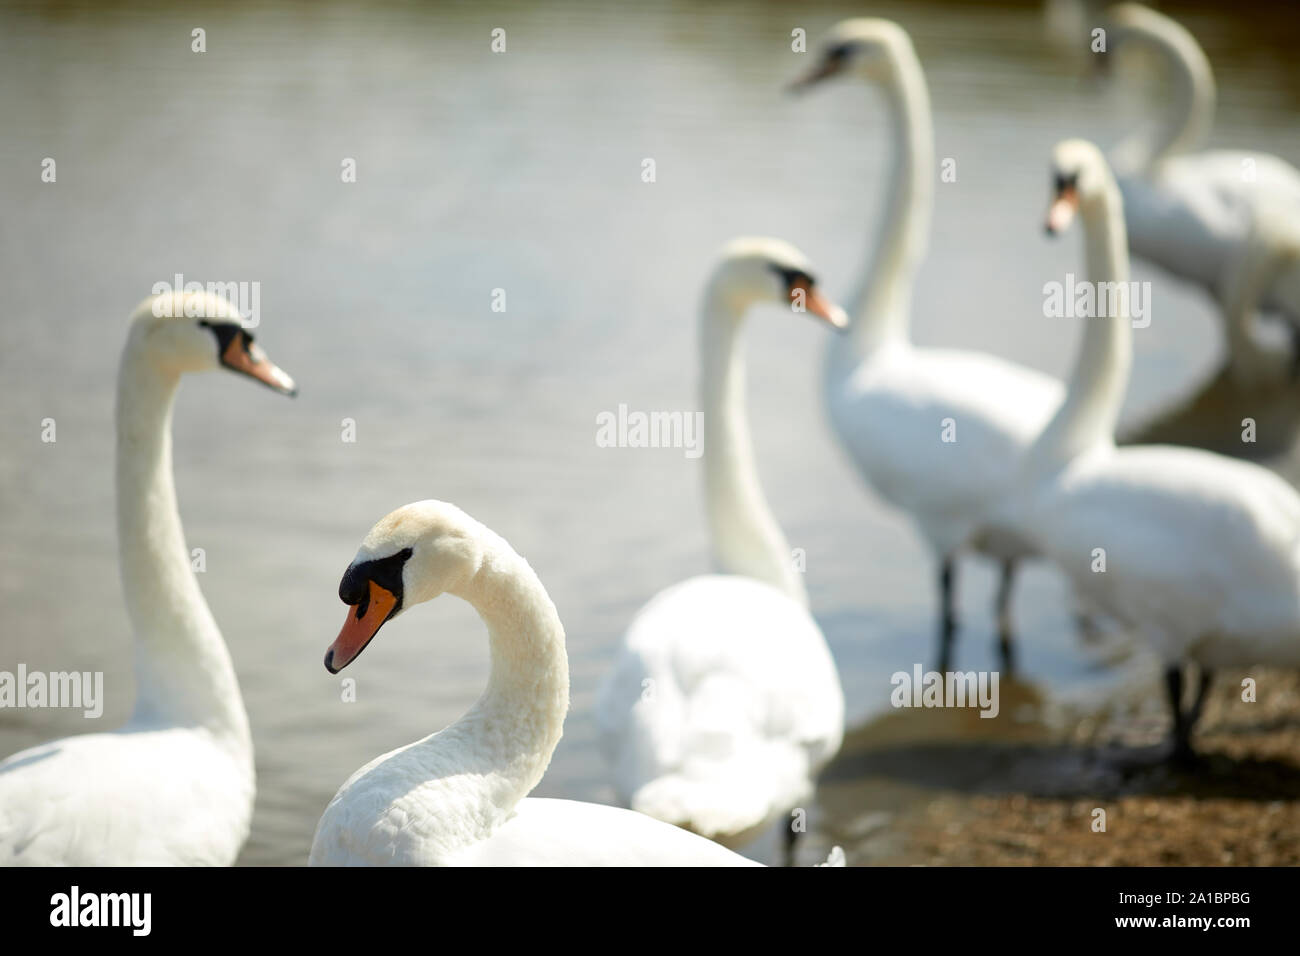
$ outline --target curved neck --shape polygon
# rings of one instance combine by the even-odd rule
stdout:
[[[910,43],[898,48],[884,86],[891,127],[889,139],[893,156],[886,210],[870,259],[848,304],[851,323],[847,343],[858,356],[864,356],[877,346],[889,340],[904,339],[908,336],[913,280],[926,251],[933,204],[934,149],[931,110],[925,77]]]
[[[1166,63],[1171,85],[1170,95],[1153,134],[1135,133],[1113,149],[1117,166],[1126,172],[1146,169],[1162,160],[1201,148],[1207,139],[1212,125],[1216,96],[1216,89],[1209,61],[1192,35],[1175,22],[1162,23],[1160,30],[1143,31],[1133,37],[1156,52]]]
[[[745,375],[738,339],[744,310],[729,301],[719,288],[711,287],[706,296],[700,322],[701,396],[704,413],[704,459],[706,510],[715,562],[721,572],[747,576],[769,583],[806,607],[807,597],[802,578],[795,569],[790,548],[770,509],[761,489],[745,408]]]
[[[248,723],[230,655],[194,576],[179,517],[172,474],[171,413],[179,376],[162,372],[139,354],[131,338],[121,360],[117,398],[116,494],[120,567],[127,610],[134,629],[137,696],[133,724],[203,725],[240,750],[252,752]]]
[[[1086,204],[1079,209],[1084,231],[1087,278],[1092,284],[1097,316],[1086,318],[1084,332],[1065,400],[1033,448],[1029,458],[1029,468],[1034,474],[1054,470],[1090,448],[1113,445],[1115,427],[1128,383],[1132,354],[1129,307],[1129,264],[1122,203],[1117,187],[1108,173],[1104,198]]]
[[[501,538],[481,525],[477,532],[486,543],[482,565],[468,583],[450,592],[472,604],[489,630],[490,673],[486,689],[471,709],[452,725],[414,745],[418,759],[439,791],[440,813],[460,819],[447,832],[485,834],[507,819],[517,804],[541,781],[560,738],[569,702],[569,674],[564,631],[556,609],[530,565]]]

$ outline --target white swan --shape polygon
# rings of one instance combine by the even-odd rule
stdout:
[[[700,321],[706,508],[716,562],[723,574],[694,577],[657,594],[632,620],[614,666],[598,694],[595,717],[620,799],[635,810],[730,845],[740,845],[810,798],[815,775],[838,750],[843,731],[843,696],[836,669],[820,629],[807,610],[806,593],[788,545],[761,492],[745,411],[744,368],[738,338],[747,308],[760,302],[787,303],[802,290],[807,311],[841,327],[846,320],[842,311],[819,296],[803,255],[783,241],[743,238],[727,244],[707,286]],[[786,826],[788,863],[796,830]]]
[[[1274,473],[1256,465],[1202,451],[1168,446],[1115,446],[1113,436],[1131,365],[1131,332],[1127,309],[1119,307],[1109,316],[1088,319],[1065,403],[1027,457],[1022,494],[1014,511],[1019,525],[1068,576],[1078,592],[1141,632],[1164,664],[1174,717],[1175,755],[1190,755],[1190,734],[1214,668],[1260,664],[1300,666],[1300,494]],[[1060,232],[1077,212],[1083,222],[1088,279],[1095,283],[1129,281],[1122,199],[1104,157],[1093,144],[1073,139],[1059,144],[1053,152],[1056,194],[1049,216],[1049,231]],[[1182,704],[1183,666],[1188,661],[1201,667],[1201,691],[1189,709]]]
[[[948,670],[956,624],[953,603],[955,557],[970,547],[1004,563],[996,607],[1003,663],[1012,667],[1010,600],[1015,562],[1033,551],[1019,536],[991,533],[985,518],[1013,485],[1022,455],[1061,402],[1063,385],[1049,376],[979,352],[916,348],[908,339],[913,279],[926,250],[933,195],[933,133],[925,79],[908,34],[893,21],[857,18],[836,24],[824,42],[820,62],[795,86],[799,89],[840,73],[851,73],[879,85],[885,93],[893,128],[894,170],[888,190],[889,204],[872,259],[850,303],[850,333],[831,342],[825,369],[826,404],[835,433],[867,480],[882,498],[911,515],[940,563],[941,613],[939,667]]]
[[[1219,305],[1227,325],[1231,373],[1243,384],[1278,384],[1294,374],[1298,357],[1293,341],[1273,333],[1279,329],[1257,321],[1259,311],[1278,314],[1291,324],[1293,339],[1300,324],[1300,265],[1295,260],[1300,241],[1286,223],[1300,219],[1300,171],[1280,158],[1262,153],[1222,150],[1201,151],[1212,125],[1216,94],[1210,63],[1194,37],[1176,21],[1138,4],[1127,3],[1110,8],[1106,16],[1110,54],[1129,45],[1156,53],[1167,68],[1173,86],[1166,110],[1151,135],[1138,131],[1111,150],[1111,157],[1123,198],[1131,253],[1205,288]],[[1234,308],[1233,294],[1243,282],[1240,273],[1252,271],[1260,262],[1267,278],[1251,308]]]
[[[310,853],[310,865],[754,865],[749,861],[709,841],[628,810],[568,800],[525,798],[542,778],[561,733],[570,694],[564,632],[554,605],[531,567],[505,540],[451,504],[424,500],[393,511],[370,530],[340,584],[339,595],[350,607],[339,635],[326,654],[325,665],[334,674],[354,660],[388,619],[414,605],[448,592],[469,602],[483,619],[489,633],[491,668],[487,689],[469,711],[446,729],[369,762],[344,783],[321,816]]]
[[[117,411],[117,510],[120,566],[127,607],[135,635],[136,708],[130,721],[118,731],[69,737],[23,751],[0,763],[0,865],[228,865],[233,863],[249,829],[254,793],[252,745],[247,718],[229,653],[194,576],[179,517],[172,474],[170,422],[174,397],[182,374],[224,367],[252,376],[278,391],[293,394],[293,382],[255,347],[232,304],[216,296],[180,293],[146,300],[134,313],[118,376]]]

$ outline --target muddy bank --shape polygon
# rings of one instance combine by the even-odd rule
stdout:
[[[850,865],[1300,865],[1300,675],[1256,668],[1257,701],[1241,701],[1241,674],[1218,674],[1195,740],[1202,760],[1195,767],[1177,768],[1164,761],[1166,724],[1160,687],[1149,682],[1125,702],[1109,701],[1099,712],[1062,715],[1025,684],[1004,688],[1004,715],[982,722],[973,711],[894,711],[849,735],[839,758],[826,770],[820,791],[826,840],[844,845]],[[1093,832],[1094,810],[1105,810],[1105,832]]]

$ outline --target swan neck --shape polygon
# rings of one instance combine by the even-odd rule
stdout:
[[[1213,121],[1216,99],[1216,86],[1208,59],[1192,35],[1176,24],[1166,24],[1158,32],[1143,34],[1145,43],[1157,52],[1166,65],[1171,84],[1170,93],[1153,136],[1145,139],[1139,131],[1115,149],[1125,168],[1147,169],[1166,159],[1202,148],[1207,140]]]
[[[453,592],[473,605],[489,632],[490,672],[486,689],[473,707],[455,724],[425,742],[439,754],[454,746],[457,761],[464,769],[491,767],[491,772],[477,775],[476,803],[489,815],[488,827],[500,823],[541,780],[560,739],[569,703],[569,674],[564,631],[557,610],[530,565],[501,538],[484,528],[489,545],[479,570],[466,586]],[[446,771],[446,760],[438,759],[435,765]]]
[[[239,751],[251,754],[251,736],[233,665],[224,642],[195,578],[179,515],[172,473],[171,416],[179,375],[161,371],[134,348],[134,335],[124,352],[120,368],[116,412],[116,483],[119,561],[127,610],[134,630],[137,697],[133,723],[203,726]]]
[[[1130,291],[1128,254],[1121,199],[1112,179],[1102,199],[1084,205],[1080,211],[1084,231],[1087,278],[1092,284],[1096,316],[1086,318],[1082,340],[1063,404],[1041,437],[1031,458],[1031,468],[1039,471],[1056,469],[1090,448],[1113,445],[1115,428],[1123,402],[1132,362],[1131,322],[1128,296]]]
[[[894,59],[884,89],[890,121],[892,157],[886,208],[870,258],[848,303],[852,323],[847,342],[860,358],[887,341],[907,338],[909,327],[914,278],[926,251],[933,205],[934,148],[930,102],[925,77],[910,43]]]
[[[739,346],[739,334],[743,321],[743,305],[728,302],[724,290],[712,289],[706,298],[700,324],[701,374],[700,386],[704,418],[705,503],[715,565],[722,573],[743,575],[769,583],[806,607],[807,595],[801,578],[795,567],[789,546],[761,489],[746,411],[744,362]]]

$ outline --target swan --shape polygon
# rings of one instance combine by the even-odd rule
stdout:
[[[183,374],[223,367],[249,376],[286,395],[296,393],[292,380],[264,356],[229,301],[211,294],[176,293],[148,298],[133,314],[119,369],[116,412],[116,480],[119,559],[127,608],[135,636],[136,706],[128,723],[115,732],[71,736],[22,751],[0,763],[0,865],[230,865],[248,835],[254,796],[254,767],[249,723],[227,648],[194,576],[180,521],[173,482],[170,425],[174,398]]]
[[[1134,133],[1111,150],[1111,160],[1123,198],[1131,253],[1207,290],[1219,307],[1227,328],[1230,372],[1240,384],[1276,385],[1293,376],[1299,355],[1294,342],[1300,334],[1300,265],[1295,261],[1300,242],[1288,224],[1300,217],[1300,171],[1284,160],[1268,154],[1229,150],[1201,150],[1213,123],[1216,89],[1209,61],[1193,36],[1176,21],[1138,4],[1128,3],[1109,8],[1106,19],[1111,53],[1128,45],[1157,54],[1172,79],[1172,95],[1153,134]],[[1233,294],[1243,281],[1239,273],[1252,271],[1260,261],[1268,280],[1250,309],[1233,309]],[[1288,321],[1291,337],[1273,334],[1283,329],[1255,321],[1260,311],[1279,315]]]
[[[954,606],[955,558],[969,548],[1002,562],[996,605],[1001,659],[1008,670],[1014,667],[1010,605],[1016,563],[1034,550],[1020,535],[993,532],[986,520],[1014,483],[1023,454],[1063,400],[1063,385],[1049,376],[980,352],[917,348],[908,339],[913,279],[926,249],[933,196],[933,133],[925,79],[908,34],[893,21],[857,18],[838,23],[825,38],[818,64],[793,86],[797,91],[839,74],[852,74],[879,85],[885,93],[893,129],[894,161],[889,203],[872,259],[850,301],[850,332],[831,341],[824,370],[825,400],[833,430],[855,464],[882,499],[911,515],[939,562],[940,614],[939,670],[949,670],[956,625]]]
[[[739,846],[812,797],[814,776],[840,748],[845,704],[837,672],[822,633],[808,611],[807,596],[788,545],[761,492],[744,406],[744,372],[738,337],[747,309],[758,302],[789,303],[803,291],[806,310],[840,328],[847,321],[841,310],[818,294],[807,260],[796,249],[778,240],[745,238],[727,244],[707,285],[700,320],[706,510],[719,574],[694,577],[658,593],[638,613],[628,628],[614,666],[599,690],[595,714],[601,744],[612,765],[617,795],[631,808],[731,846]],[[786,863],[791,863],[797,829],[786,825]]]
[[[1130,319],[1122,302],[1112,315],[1088,319],[1064,404],[1028,454],[1012,519],[1065,573],[1079,593],[1144,635],[1162,664],[1174,720],[1172,756],[1185,759],[1192,754],[1190,735],[1216,668],[1255,665],[1300,666],[1300,494],[1273,472],[1254,464],[1198,450],[1169,446],[1115,446],[1114,430],[1132,365]],[[1048,220],[1049,232],[1060,233],[1077,214],[1083,223],[1088,280],[1127,284],[1129,267],[1121,194],[1100,149],[1080,139],[1057,144],[1053,154],[1055,193]],[[1201,676],[1193,704],[1184,708],[1184,672],[1186,664],[1196,664]]]
[[[526,797],[541,779],[559,740],[568,705],[569,683],[564,631],[554,605],[531,567],[505,540],[452,504],[428,499],[401,507],[380,520],[368,533],[342,579],[338,595],[349,606],[342,629],[324,657],[326,669],[335,674],[355,660],[385,622],[414,605],[450,592],[473,605],[488,629],[491,665],[487,688],[467,714],[442,731],[374,759],[351,776],[331,800],[318,823],[309,858],[310,865],[528,865],[617,866],[662,865],[740,866],[756,864],[703,838],[625,809],[567,800]]]

